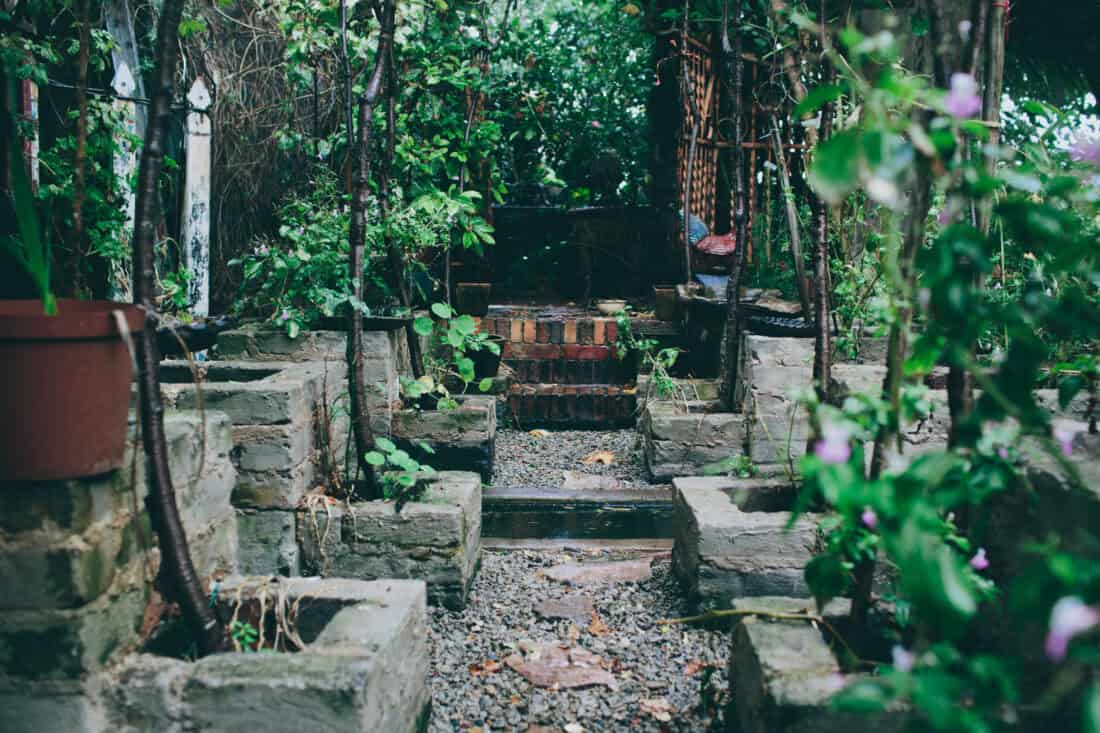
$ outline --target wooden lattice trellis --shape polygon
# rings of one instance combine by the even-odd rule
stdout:
[[[707,35],[689,38],[681,49],[681,62],[687,78],[681,89],[681,117],[678,170],[680,206],[705,223],[712,234],[733,230],[733,191],[719,179],[720,156],[731,144],[722,134],[720,127],[722,88],[721,71],[714,52],[713,39]],[[761,188],[770,189],[773,165],[764,167],[775,159],[772,138],[773,116],[786,121],[791,110],[782,82],[776,83],[777,68],[768,73],[754,56],[743,56],[750,103],[742,122],[745,175],[747,193],[749,241],[745,243],[749,260],[753,258],[752,236]],[[783,124],[783,148],[792,156],[801,154],[803,146],[794,140],[792,125]],[[694,110],[698,110],[700,122],[693,165],[690,161],[692,127],[695,119]],[[729,196],[724,206],[719,206],[721,196]],[[758,187],[758,176],[765,183]],[[688,168],[692,169],[688,185]],[[693,101],[684,92],[692,94]],[[767,231],[771,230],[769,217]]]

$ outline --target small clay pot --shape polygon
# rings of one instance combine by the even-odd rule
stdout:
[[[55,316],[44,315],[41,300],[0,300],[0,430],[0,481],[40,481],[79,478],[106,473],[122,466],[126,442],[132,371],[130,351],[111,312],[120,310],[135,340],[146,325],[141,311],[133,305],[104,301],[61,300]]]

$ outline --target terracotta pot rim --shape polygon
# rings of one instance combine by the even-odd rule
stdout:
[[[57,299],[58,313],[51,317],[43,312],[40,299],[28,300],[0,300],[0,341],[45,341],[113,339],[119,336],[118,326],[111,312],[118,310],[122,311],[131,332],[135,334],[144,330],[145,322],[143,311],[133,304],[99,300]]]

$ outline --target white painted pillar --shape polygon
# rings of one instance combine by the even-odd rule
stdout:
[[[113,162],[113,168],[118,188],[117,193],[126,211],[126,222],[120,238],[125,250],[129,251],[133,233],[136,201],[132,183],[137,164],[137,154],[135,141],[138,137],[137,106],[132,100],[137,89],[135,79],[128,64],[120,60],[112,84],[115,94],[129,99],[115,99],[113,105],[123,122],[122,127],[116,137],[116,150]],[[132,295],[131,259],[125,256],[121,261],[111,263],[108,285],[111,299],[121,302],[131,302]]]
[[[29,137],[25,137],[23,141],[23,155],[27,168],[32,191],[37,193],[40,179],[39,170],[39,154],[40,150],[39,135],[39,91],[37,83],[29,79],[23,79],[20,86],[21,96],[21,115],[28,128],[32,131]]]
[[[210,211],[212,154],[211,142],[212,126],[208,113],[212,99],[205,81],[200,76],[192,86],[187,96],[189,108],[186,126],[186,155],[185,182],[181,229],[181,265],[189,269],[193,275],[189,285],[189,296],[192,314],[200,317],[209,315],[210,245],[211,216]]]

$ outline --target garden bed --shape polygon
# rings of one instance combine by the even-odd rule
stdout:
[[[729,674],[732,699],[727,724],[727,733],[848,733],[867,730],[885,733],[904,730],[912,722],[904,711],[889,711],[874,715],[841,712],[830,707],[830,699],[858,676],[843,674],[837,658],[818,625],[801,620],[782,620],[768,618],[767,614],[817,614],[813,600],[794,597],[757,597],[733,600],[732,609],[741,612],[759,611],[760,615],[737,618],[733,627]],[[830,603],[821,615],[829,620],[847,615],[849,601],[839,600]]]
[[[450,410],[424,410],[409,408],[395,411],[393,416],[392,435],[395,442],[420,462],[430,465],[437,470],[460,471],[471,471],[479,474],[485,483],[492,482],[497,422],[497,400],[490,396],[457,396],[458,407]],[[422,445],[428,445],[431,451],[425,451]]]
[[[430,705],[425,589],[422,582],[393,580],[369,582],[351,580],[232,578],[219,586],[221,614],[229,618],[239,600],[243,607],[258,605],[260,593],[265,594],[270,615],[279,596],[294,613],[292,627],[307,646],[292,653],[257,653],[253,651],[217,654],[193,662],[148,654],[132,655],[103,675],[105,726],[83,730],[152,730],[168,732],[201,729],[231,730],[300,731],[305,723],[314,730],[366,733],[377,731],[412,733],[424,729]]]
[[[405,505],[398,514],[394,502],[363,502],[346,505],[335,503],[300,510],[297,515],[297,530],[301,545],[302,567],[310,574],[367,580],[382,578],[412,578],[427,582],[429,603],[455,609],[462,609],[480,561],[481,529],[481,483],[475,473],[442,472],[430,484],[421,498]]]
[[[681,478],[674,480],[673,569],[692,607],[708,610],[729,608],[732,600],[746,596],[807,595],[809,590],[803,577],[805,565],[812,558],[819,541],[815,515],[805,515],[790,527],[790,511],[798,490],[786,479]]]

